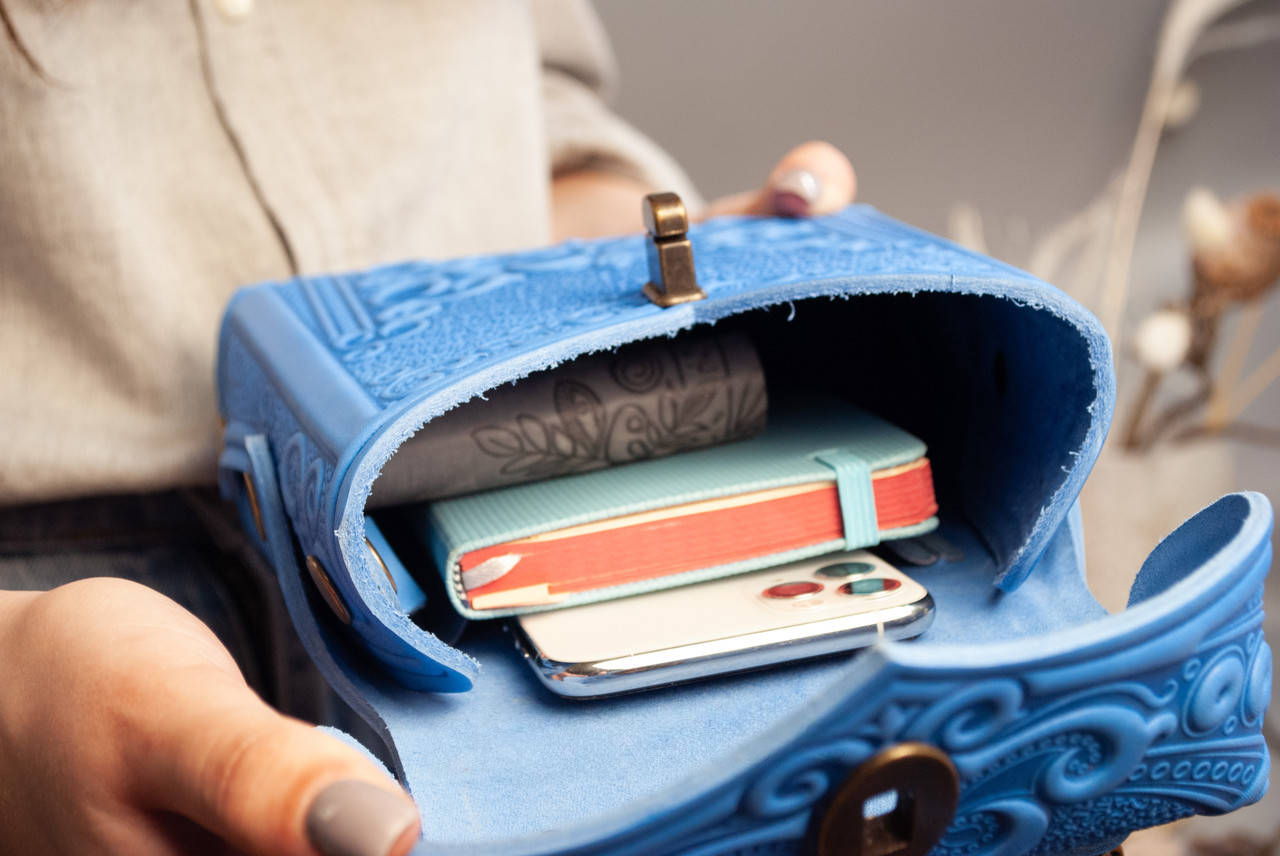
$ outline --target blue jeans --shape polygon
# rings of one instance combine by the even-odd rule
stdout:
[[[359,731],[305,654],[285,611],[272,570],[241,535],[234,516],[212,490],[188,490],[154,494],[95,498],[0,509],[0,590],[46,590],[87,577],[115,577],[139,582],[163,593],[202,619],[232,653],[250,685],[268,702],[285,713],[307,720]]]

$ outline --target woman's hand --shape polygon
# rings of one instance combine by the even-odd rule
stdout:
[[[365,756],[310,726],[274,712],[246,685],[229,653],[205,625],[173,601],[143,586],[120,580],[91,578],[42,593],[0,592],[0,849],[6,853],[108,853],[141,856],[239,851],[289,856],[406,854],[417,837],[419,819],[411,800]]]
[[[809,216],[829,213],[852,203],[856,193],[856,176],[848,159],[836,147],[824,142],[809,142],[792,149],[775,166],[760,189],[731,195],[711,202],[700,216],[757,215]],[[554,239],[558,241],[571,237],[595,237],[633,232],[641,229],[640,200],[645,194],[664,189],[647,187],[636,180],[610,173],[585,171],[566,174],[556,178],[552,186]]]
[[[161,594],[125,580],[91,578],[42,593],[0,592],[0,851],[18,853],[113,853],[149,856],[239,851],[287,856],[396,856],[409,852],[420,828],[416,808],[405,794],[363,755],[306,724],[275,713],[248,688],[230,654],[200,620]],[[807,216],[835,211],[854,200],[857,180],[847,158],[830,144],[813,142],[792,149],[775,166],[760,189],[714,200],[700,216],[737,214]],[[561,176],[552,184],[556,239],[617,234],[640,230],[640,197],[655,190],[616,174],[582,172]]]

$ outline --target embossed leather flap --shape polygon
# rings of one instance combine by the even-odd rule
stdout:
[[[1096,320],[1066,296],[1028,275],[888,219],[864,205],[816,220],[728,219],[707,223],[691,231],[698,277],[707,299],[662,309],[640,294],[648,275],[641,236],[577,243],[521,253],[438,262],[410,262],[348,275],[306,278],[242,290],[230,303],[220,339],[219,382],[222,412],[232,424],[224,467],[243,470],[243,437],[261,433],[279,479],[280,499],[301,550],[323,570],[363,645],[409,687],[465,690],[477,675],[474,661],[409,622],[384,574],[365,548],[365,501],[381,467],[417,427],[497,386],[579,355],[708,323],[734,325],[751,333],[773,384],[798,385],[813,379],[921,437],[930,449],[943,515],[972,524],[991,560],[989,579],[1010,592],[1024,582],[1067,514],[1100,447],[1111,413],[1113,393],[1109,346]]]

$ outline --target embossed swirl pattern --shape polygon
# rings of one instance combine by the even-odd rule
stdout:
[[[1192,657],[1153,670],[1037,696],[1019,679],[999,677],[976,682],[900,680],[884,682],[876,698],[832,715],[822,732],[827,738],[774,759],[741,789],[734,810],[707,820],[702,837],[686,838],[671,853],[686,847],[703,856],[750,852],[752,848],[790,845],[793,853],[808,828],[807,811],[820,805],[850,770],[881,746],[917,739],[946,748],[962,777],[962,799],[950,829],[934,852],[940,856],[1049,856],[1103,845],[1133,830],[1194,814],[1228,811],[1254,793],[1268,762],[1259,725],[1270,699],[1272,654],[1261,632],[1261,598],[1253,596],[1225,626],[1208,633]],[[666,852],[651,839],[646,852]]]

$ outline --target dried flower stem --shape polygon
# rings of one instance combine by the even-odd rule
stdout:
[[[1100,314],[1101,321],[1119,350],[1119,333],[1127,299],[1132,258],[1139,223],[1158,147],[1176,87],[1197,39],[1213,21],[1245,0],[1175,0],[1163,21],[1150,83],[1121,189],[1103,280]]]
[[[1148,369],[1144,378],[1143,385],[1133,408],[1123,435],[1124,448],[1131,450],[1137,450],[1143,446],[1141,432],[1141,428],[1145,415],[1163,376],[1163,372]]]
[[[1232,400],[1247,357],[1257,333],[1263,311],[1262,301],[1253,301],[1242,310],[1240,323],[1234,332],[1223,368],[1215,380],[1206,415],[1206,430],[1211,433],[1219,432],[1232,418]]]
[[[1280,378],[1280,348],[1277,348],[1267,359],[1244,380],[1240,387],[1239,395],[1234,400],[1227,420],[1233,420],[1239,417],[1262,393],[1269,386]]]

